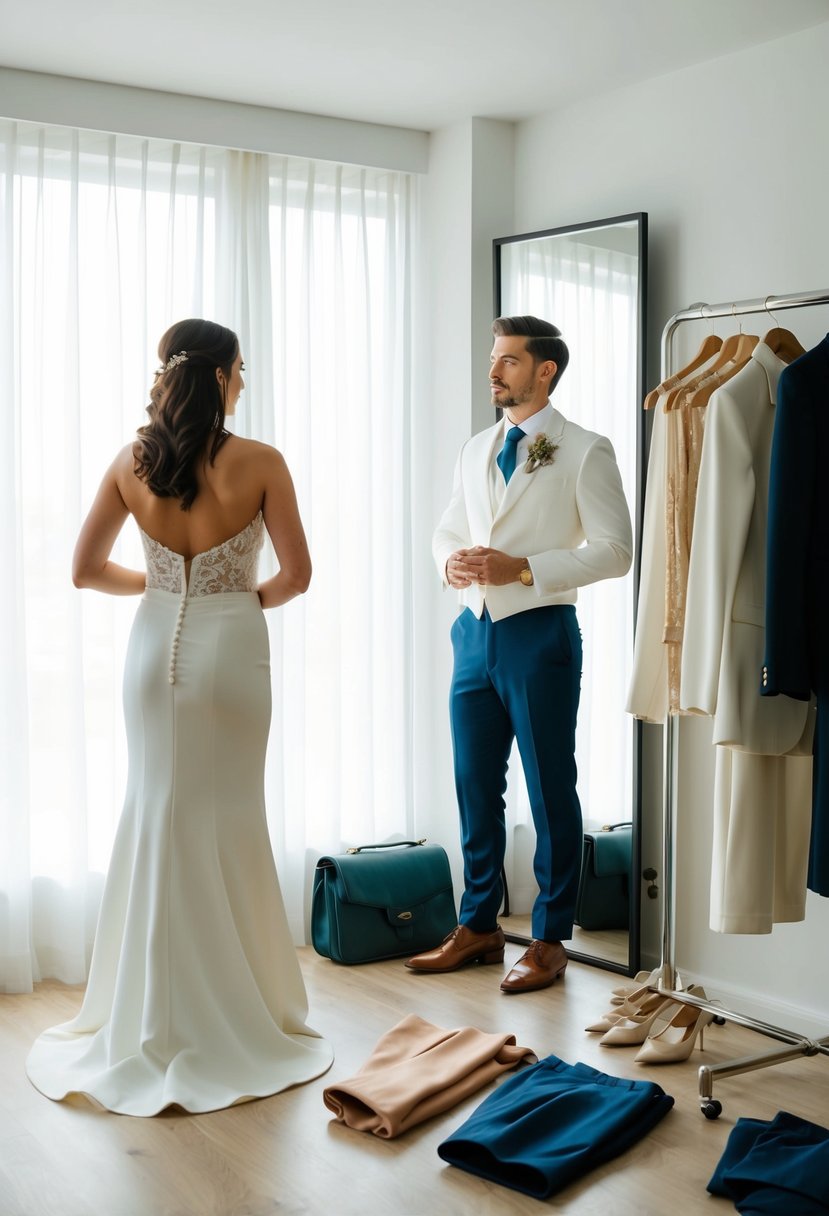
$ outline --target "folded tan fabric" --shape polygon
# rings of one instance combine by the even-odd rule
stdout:
[[[383,1138],[394,1138],[421,1122],[450,1108],[477,1091],[497,1076],[522,1062],[531,1063],[537,1058],[530,1048],[517,1046],[514,1035],[487,1033],[473,1027],[448,1030],[433,1025],[415,1015],[408,1015],[380,1039],[370,1057],[354,1077],[324,1089],[324,1102],[339,1120],[355,1130],[366,1131]]]

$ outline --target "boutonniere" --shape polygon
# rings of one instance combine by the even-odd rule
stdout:
[[[541,432],[530,445],[527,452],[527,460],[525,470],[528,474],[533,472],[539,467],[553,463],[559,445],[552,442],[546,434]]]

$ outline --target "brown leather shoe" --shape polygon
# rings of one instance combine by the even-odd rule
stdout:
[[[492,933],[476,933],[464,925],[458,925],[444,940],[442,944],[433,950],[421,953],[407,960],[406,966],[415,971],[438,973],[453,971],[470,962],[477,961],[486,964],[494,964],[503,962],[505,941],[503,932],[499,925]]]
[[[550,986],[563,975],[568,961],[564,948],[560,942],[547,942],[540,940],[534,940],[500,985],[502,991],[506,993],[517,993],[537,990]]]

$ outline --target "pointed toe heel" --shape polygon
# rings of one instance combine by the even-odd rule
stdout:
[[[635,1058],[636,1062],[644,1064],[665,1064],[681,1062],[688,1059],[692,1052],[698,1035],[702,1051],[704,1029],[714,1021],[714,1014],[690,1005],[680,1004],[668,1023],[657,1033],[650,1035],[644,1042]],[[706,1000],[703,990],[698,989],[695,994]]]
[[[652,1012],[654,998],[658,995],[645,983],[629,991],[628,996],[624,998],[616,998],[617,1002],[599,1018],[593,1023],[585,1028],[587,1032],[598,1033],[607,1031],[621,1020],[637,1018],[645,1006]],[[664,1001],[665,997],[659,1000]]]
[[[641,970],[634,976],[628,985],[618,987],[611,990],[611,1005],[619,1005],[630,999],[643,990],[657,985],[659,976],[660,967],[649,972]]]
[[[620,1019],[608,1029],[599,1041],[602,1046],[617,1047],[640,1045],[645,1041],[655,1024],[664,1021],[674,1003],[657,993],[652,995],[651,999],[643,1004],[638,1012]]]
[[[624,1020],[624,1015],[616,1012],[611,1014],[607,1014],[591,1024],[585,1027],[585,1031],[591,1033],[605,1033],[620,1021]]]

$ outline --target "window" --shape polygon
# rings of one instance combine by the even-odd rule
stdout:
[[[4,432],[0,544],[9,591],[2,612],[0,834],[13,845],[0,856],[0,989],[23,990],[42,973],[73,981],[84,978],[100,891],[125,788],[126,760],[120,701],[121,668],[135,602],[74,591],[68,576],[75,536],[105,467],[142,422],[159,337],[172,321],[191,314],[213,317],[239,332],[248,371],[236,428],[283,449],[293,474],[316,569],[309,595],[269,616],[275,701],[266,787],[272,835],[294,935],[302,940],[308,853],[409,830],[411,769],[406,713],[410,658],[406,631],[410,556],[408,464],[411,242],[415,189],[409,175],[90,132],[0,121],[0,230],[6,271],[0,289]],[[136,529],[128,522],[114,557],[142,566]]]

